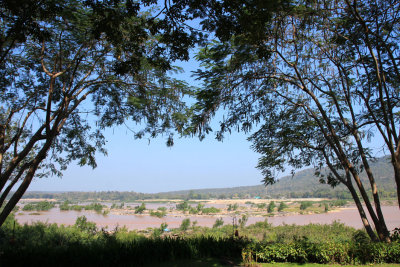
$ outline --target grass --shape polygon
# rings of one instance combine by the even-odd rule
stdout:
[[[203,259],[188,259],[176,260],[157,264],[153,263],[144,267],[188,267],[186,266],[195,267],[219,267],[236,266],[240,266],[240,263],[233,262],[228,260],[211,258],[207,258]]]
[[[160,263],[156,264],[153,263],[150,265],[145,266],[148,267],[152,266],[159,267],[184,267],[188,266],[195,267],[216,267],[235,266],[258,267],[319,267],[340,267],[345,266],[358,267],[365,266],[388,267],[400,267],[400,264],[379,264],[357,265],[350,265],[328,264],[320,264],[308,263],[304,264],[296,263],[253,263],[249,265],[246,265],[242,263],[233,261],[226,259],[207,258],[205,259],[190,259],[178,260],[167,262]]]
[[[254,263],[251,265],[247,265],[250,267],[293,267],[297,266],[302,267],[333,267],[352,266],[356,266],[354,267],[361,266],[367,266],[386,267],[399,267],[400,265],[400,264],[378,264],[358,265],[349,265],[329,264],[320,264],[308,263],[304,264],[296,263]]]

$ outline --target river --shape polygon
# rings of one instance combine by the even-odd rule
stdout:
[[[60,211],[57,207],[50,210],[38,214],[35,212],[18,212],[16,218],[20,224],[30,224],[37,221],[50,223],[54,223],[68,225],[73,225],[79,216],[85,215],[89,221],[95,222],[97,226],[112,230],[118,227],[126,226],[130,230],[141,230],[150,227],[158,227],[163,223],[167,223],[169,228],[178,228],[184,218],[189,218],[192,222],[197,220],[197,225],[211,227],[217,218],[223,218],[225,224],[232,224],[234,218],[231,216],[209,215],[168,215],[162,218],[153,217],[148,215],[134,215],[111,213],[105,216],[91,211]],[[247,225],[257,223],[255,222],[264,221],[266,217],[268,222],[275,226],[286,224],[306,225],[311,223],[316,224],[330,224],[336,221],[355,228],[362,228],[362,222],[355,206],[350,206],[339,210],[326,213],[316,214],[298,214],[283,216],[265,217],[259,216],[249,217]],[[400,211],[398,206],[383,206],[382,208],[388,228],[392,230],[397,227],[400,227]],[[153,208],[157,208],[155,204]],[[238,215],[236,219],[240,219]]]

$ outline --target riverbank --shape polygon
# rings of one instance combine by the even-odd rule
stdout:
[[[332,200],[320,199],[298,199],[276,200],[254,199],[232,199],[228,200],[188,201],[185,206],[183,200],[169,201],[151,201],[132,203],[101,203],[105,209],[100,213],[89,210],[75,210],[61,211],[59,206],[63,203],[58,203],[55,208],[48,211],[23,211],[23,206],[33,201],[27,201],[20,204],[20,209],[16,214],[16,218],[20,224],[31,224],[38,221],[66,225],[73,225],[78,217],[85,216],[99,227],[110,229],[124,226],[130,230],[144,230],[150,228],[159,227],[162,223],[166,223],[172,228],[178,228],[184,219],[189,219],[199,226],[212,227],[218,218],[225,225],[238,224],[239,220],[246,219],[245,226],[266,220],[274,226],[289,224],[303,225],[310,224],[330,224],[337,221],[358,229],[363,228],[357,209],[353,206],[334,206]],[[382,206],[388,228],[392,230],[400,225],[400,213],[397,206]],[[144,202],[145,209],[138,214],[137,209]],[[271,211],[267,210],[273,201],[275,206]],[[311,204],[302,210],[300,208],[305,203]],[[279,211],[281,203],[287,206]],[[153,216],[158,212],[159,217]]]

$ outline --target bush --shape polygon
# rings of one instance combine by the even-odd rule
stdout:
[[[221,218],[217,219],[216,218],[215,224],[214,222],[213,228],[217,228],[223,225],[224,223],[223,219]]]
[[[88,222],[86,216],[81,216],[76,219],[75,226],[76,227],[82,231],[86,232],[93,235],[96,234],[97,230],[96,224],[93,222]]]
[[[236,203],[234,204],[228,204],[228,206],[227,210],[230,211],[234,211],[238,209],[238,204]]]
[[[276,206],[274,201],[271,201],[269,204],[267,209],[268,213],[272,213],[274,210]]]
[[[135,214],[139,214],[143,213],[144,210],[146,210],[145,204],[143,203],[139,206],[135,207]]]
[[[284,202],[280,202],[280,204],[278,208],[278,211],[282,211],[286,208],[288,208],[288,205]]]
[[[55,204],[51,202],[45,201],[40,201],[42,202],[38,202],[30,203],[25,205],[22,210],[25,211],[47,211],[56,206],[55,205]]]
[[[166,216],[166,211],[163,211],[159,210],[155,211],[151,210],[150,212],[150,216],[152,216],[156,217],[161,218]]]
[[[214,207],[210,207],[208,208],[203,208],[202,211],[203,214],[207,214],[218,213],[220,212],[220,209]]]
[[[183,211],[188,210],[190,206],[187,201],[184,201],[184,202],[177,204],[176,203],[176,208],[177,210],[181,210]]]
[[[300,204],[300,210],[304,210],[307,209],[307,208],[312,206],[312,202],[308,201],[302,201]]]
[[[190,223],[190,219],[188,218],[186,218],[182,220],[181,224],[179,229],[183,231],[185,231],[189,229]]]

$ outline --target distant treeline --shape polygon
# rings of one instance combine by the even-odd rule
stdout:
[[[187,200],[192,199],[203,200],[212,199],[221,199],[260,198],[264,199],[277,198],[318,198],[341,199],[352,199],[350,194],[346,191],[342,190],[335,190],[329,187],[325,190],[318,190],[314,192],[289,192],[286,194],[259,194],[256,192],[241,193],[229,192],[219,194],[207,193],[209,194],[196,193],[196,191],[192,191],[178,194],[174,193],[166,193],[148,194],[132,192],[107,191],[101,192],[64,192],[56,193],[34,192],[27,192],[23,198],[38,199],[55,199],[61,201],[71,201],[75,202],[90,201],[108,201],[129,202],[133,202],[141,200],[160,199],[183,199]],[[395,198],[396,196],[394,191],[380,191],[382,199],[388,199]]]
[[[262,185],[225,188],[219,188],[188,190],[156,193],[151,194],[145,193],[112,191],[100,192],[29,192],[25,193],[24,198],[39,198],[75,201],[96,201],[105,200],[109,201],[130,202],[149,199],[216,199],[249,198],[319,198],[352,199],[350,194],[346,188],[342,185],[333,188],[328,185],[319,183],[319,178],[315,176],[314,169],[311,168],[297,172],[294,176],[288,176],[281,178],[278,182],[273,185],[266,187]],[[396,198],[393,169],[391,168],[387,157],[383,157],[378,159],[370,165],[375,175],[379,190],[382,198]],[[369,184],[365,174],[361,173],[362,180]]]

